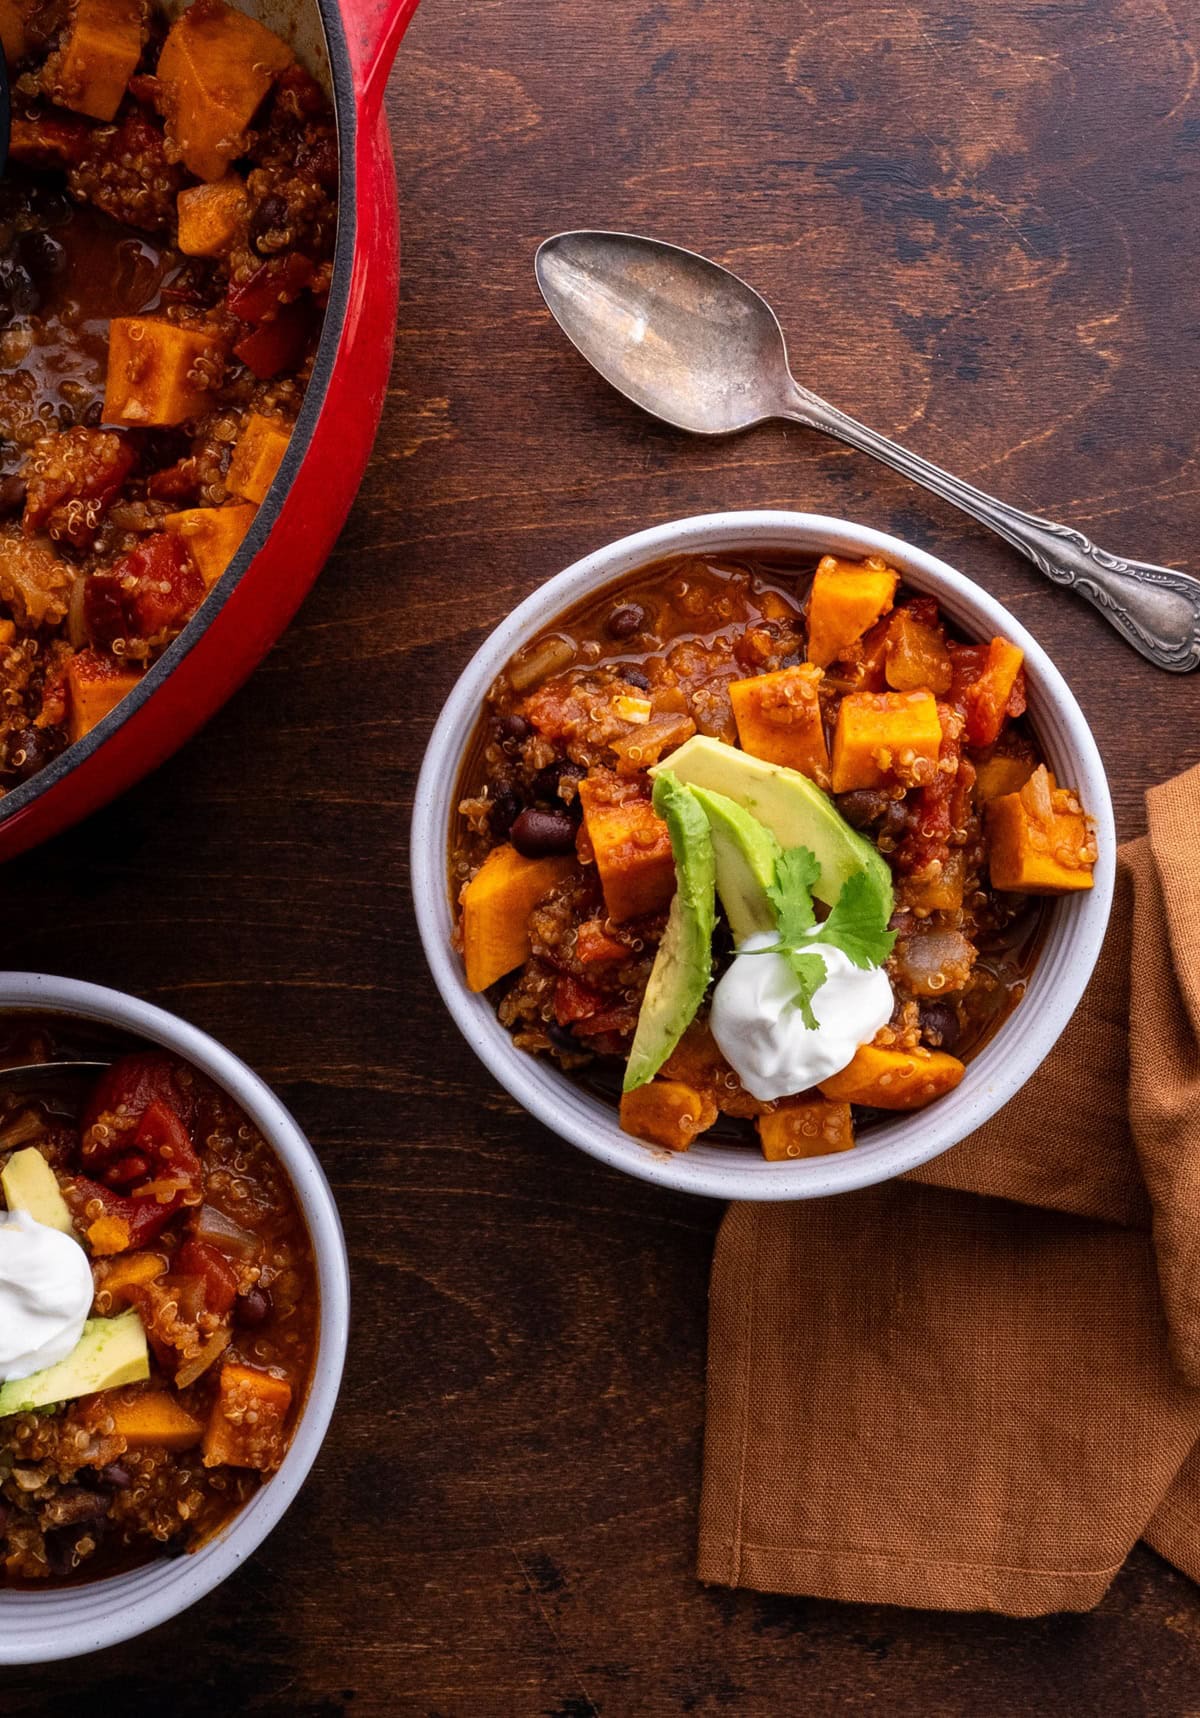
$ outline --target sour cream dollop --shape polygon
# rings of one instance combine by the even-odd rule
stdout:
[[[71,1236],[41,1223],[22,1210],[0,1215],[0,1381],[20,1380],[67,1357],[77,1345],[93,1301],[93,1280],[85,1251]]]
[[[893,992],[884,969],[855,967],[841,949],[815,941],[804,950],[823,957],[827,975],[813,995],[812,1009],[819,1027],[808,1028],[796,1003],[797,981],[783,955],[751,952],[768,947],[777,939],[770,933],[759,933],[742,944],[713,994],[710,1025],[719,1048],[749,1092],[763,1102],[802,1092],[847,1067],[860,1046],[870,1041],[893,1013]]]

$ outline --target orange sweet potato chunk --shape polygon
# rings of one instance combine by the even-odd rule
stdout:
[[[926,690],[940,696],[950,689],[953,677],[953,663],[940,630],[925,623],[905,607],[893,613],[887,629],[885,672],[887,686],[896,691]]]
[[[810,662],[731,683],[728,690],[742,750],[760,759],[797,770],[827,789],[829,782],[829,760],[819,698],[819,688],[824,672]]]
[[[73,743],[91,731],[140,682],[139,674],[120,669],[107,659],[88,649],[76,653],[67,666],[67,679],[69,706],[69,735]]]
[[[128,1448],[137,1449],[152,1446],[174,1451],[189,1449],[200,1443],[205,1429],[203,1422],[193,1417],[171,1393],[165,1390],[148,1390],[127,1398],[122,1393],[114,1394],[107,1405],[114,1422],[114,1434],[125,1439]]]
[[[925,1049],[903,1050],[867,1045],[860,1048],[846,1069],[820,1083],[820,1090],[827,1098],[888,1110],[909,1110],[921,1107],[956,1087],[965,1073],[964,1063],[945,1052]]]
[[[533,907],[571,871],[574,861],[570,855],[533,859],[522,857],[511,844],[494,848],[464,890],[461,898],[464,959],[468,986],[474,992],[483,991],[527,959],[530,951],[528,920]]]
[[[930,692],[866,693],[846,694],[839,707],[832,757],[832,786],[835,793],[861,788],[875,788],[895,781],[908,785],[931,781],[937,765],[942,735],[936,701]]]
[[[230,1465],[268,1472],[278,1466],[286,1449],[285,1424],[293,1394],[287,1381],[254,1367],[226,1361],[221,1368],[218,1390],[203,1437],[204,1466]]]
[[[1035,766],[1034,759],[1000,754],[995,754],[978,765],[974,790],[977,803],[983,806],[995,799],[1019,792],[1033,773]]]
[[[138,1251],[117,1258],[104,1276],[99,1290],[110,1295],[114,1308],[127,1303],[130,1297],[128,1291],[154,1280],[167,1272],[167,1262],[165,1256],[154,1252]]]
[[[231,492],[257,504],[263,501],[281,463],[290,439],[290,428],[279,420],[257,413],[251,413],[235,448],[226,479],[226,485]]]
[[[711,1097],[680,1081],[655,1079],[644,1085],[622,1095],[620,1103],[620,1126],[627,1133],[670,1150],[681,1152],[688,1150],[696,1137],[716,1121],[719,1110]]]
[[[25,14],[26,7],[21,0],[0,0],[0,44],[8,64],[12,66],[24,56],[28,43]]]
[[[675,889],[675,870],[668,829],[639,785],[595,772],[580,782],[579,791],[586,831],[592,847],[609,917],[617,923],[667,909]]]
[[[211,332],[183,328],[162,318],[113,318],[109,325],[109,351],[104,408],[104,422],[145,428],[171,426],[204,412],[212,396],[201,384],[195,370],[198,361],[218,348]]]
[[[75,0],[60,50],[47,64],[48,94],[59,105],[101,121],[112,122],[141,55],[144,36],[142,10],[139,0]]]
[[[764,1157],[769,1161],[781,1161],[820,1156],[852,1149],[856,1141],[849,1102],[824,1099],[792,1098],[783,1100],[773,1110],[759,1116],[756,1124]]]
[[[1020,791],[993,799],[987,808],[986,829],[991,883],[997,891],[1049,895],[1082,891],[1092,888],[1096,849],[1094,837],[1077,798],[1056,786],[1043,765],[1039,767]]]
[[[243,153],[245,131],[277,75],[294,61],[288,45],[256,20],[215,0],[199,0],[172,25],[158,60],[159,108],[166,123],[167,134],[191,174],[208,181],[220,180],[231,161]]]
[[[991,745],[999,736],[1023,666],[1023,650],[999,636],[991,639],[982,672],[965,693],[966,739],[971,746],[980,747]],[[1019,708],[1024,709],[1023,696]]]
[[[177,245],[183,254],[199,257],[218,257],[229,250],[243,225],[248,207],[248,196],[244,182],[237,173],[228,173],[219,180],[190,187],[179,192],[177,199],[178,232]]]
[[[823,669],[836,660],[885,614],[892,608],[899,575],[879,557],[871,557],[860,563],[825,556],[819,563],[814,576],[808,611],[808,660]]]
[[[234,503],[217,508],[200,508],[183,510],[165,516],[162,522],[164,530],[182,539],[208,590],[214,586],[236,554],[258,510],[251,504]]]

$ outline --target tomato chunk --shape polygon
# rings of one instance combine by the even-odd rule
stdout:
[[[139,547],[117,561],[111,569],[91,574],[85,592],[85,618],[91,639],[98,647],[111,647],[114,640],[125,637],[152,638],[185,622],[199,605],[207,588],[179,536],[164,532],[147,538]]]
[[[174,1264],[180,1273],[198,1277],[203,1281],[205,1299],[208,1309],[222,1317],[232,1306],[237,1294],[238,1280],[236,1272],[227,1257],[215,1246],[189,1238],[179,1250]]]

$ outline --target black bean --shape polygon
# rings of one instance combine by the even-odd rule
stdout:
[[[587,772],[583,766],[571,760],[559,760],[545,766],[535,774],[533,785],[533,794],[539,800],[554,802],[561,800],[560,785],[564,779],[579,781]]]
[[[44,281],[52,278],[64,269],[66,262],[65,246],[40,229],[32,229],[23,233],[17,242],[22,262],[36,279]]]
[[[24,507],[26,492],[26,482],[15,474],[0,479],[0,517],[12,515],[21,511]]]
[[[856,789],[837,795],[835,801],[838,810],[844,819],[854,828],[861,831],[869,829],[880,823],[886,815],[892,801],[885,791],[874,789]]]
[[[132,1477],[127,1468],[118,1461],[107,1465],[99,1471],[99,1479],[102,1484],[110,1489],[124,1491],[132,1485]]]
[[[961,1027],[957,1011],[951,1003],[942,1001],[921,1001],[919,1007],[920,1026],[923,1040],[934,1048],[952,1051],[959,1038]]]
[[[499,730],[503,741],[522,742],[529,734],[531,730],[530,724],[526,718],[515,712],[503,718],[499,725]]]
[[[286,199],[278,195],[269,195],[259,204],[252,217],[250,231],[256,248],[261,254],[264,250],[263,240],[272,232],[286,231],[289,223],[289,211]],[[267,249],[275,248],[268,245]]]
[[[645,610],[639,604],[623,604],[613,610],[607,620],[606,629],[609,635],[616,639],[626,639],[633,636],[644,628],[647,619]]]
[[[577,1053],[580,1049],[580,1042],[569,1029],[552,1022],[546,1026],[547,1035],[553,1045],[560,1050],[570,1053]]]
[[[271,1298],[267,1291],[254,1287],[245,1296],[239,1296],[234,1305],[235,1322],[242,1328],[255,1329],[265,1323],[272,1310]]]
[[[575,850],[576,830],[574,821],[565,810],[550,811],[537,808],[526,808],[511,826],[510,838],[518,853],[528,858],[535,858],[571,853]]]
[[[493,835],[499,840],[506,839],[513,824],[522,811],[522,800],[511,788],[504,788],[497,793],[492,803],[489,814],[489,826]]]
[[[621,677],[625,682],[634,686],[641,690],[646,691],[650,689],[650,680],[642,671],[635,668],[623,668],[621,670]]]

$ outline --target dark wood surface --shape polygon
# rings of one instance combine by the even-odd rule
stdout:
[[[103,1709],[199,1718],[216,1712],[341,1715],[909,1714],[1189,1714],[1200,1700],[1200,1592],[1149,1552],[1138,1549],[1095,1615],[1028,1622],[867,1609],[701,1589],[693,1576],[708,1265],[719,1209],[622,1179],[533,1126],[473,1063],[431,991],[413,930],[405,861],[407,807],[422,749],[442,698],[486,630],[538,582],[589,548],[650,522],[724,506],[803,506],[887,527],[943,555],[998,593],[1059,659],[1092,722],[1110,768],[1123,834],[1142,828],[1142,789],[1200,758],[1200,685],[1152,671],[1096,617],[964,520],[856,456],[777,426],[724,445],[690,442],[640,416],[587,373],[542,312],[530,269],[536,241],[567,225],[623,225],[694,245],[744,272],[778,307],[800,377],[870,422],[1007,496],[1078,524],[1108,547],[1200,570],[1196,539],[1200,110],[1195,94],[1200,33],[1178,0],[971,0],[877,5],[855,0],[425,0],[394,76],[389,99],[405,216],[403,297],[395,371],[377,449],[354,513],[320,584],[276,652],[201,737],[121,803],[6,872],[4,962],[99,980],[146,995],[212,1031],[264,1072],[310,1131],[334,1182],[350,1238],[357,1301],[341,1412],[303,1499],[257,1556],[217,1593],[149,1638],[79,1663],[0,1679],[4,1718]]]

